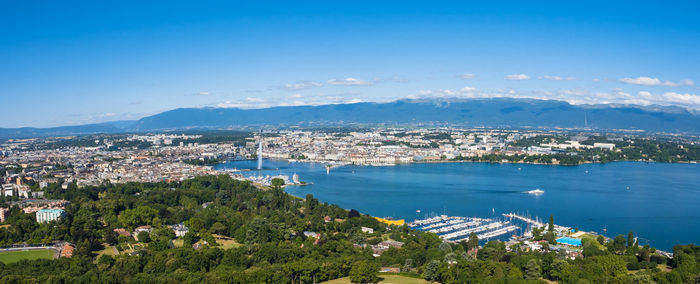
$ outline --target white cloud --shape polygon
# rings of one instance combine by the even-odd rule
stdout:
[[[472,79],[476,76],[474,74],[470,73],[464,73],[466,74],[462,74],[461,77],[461,78],[466,79]]]
[[[565,79],[559,76],[555,76],[545,75],[539,78],[542,79],[543,79],[555,81],[561,81]]]
[[[681,80],[677,82],[667,81],[661,81],[661,79],[642,76],[643,77],[631,78],[623,78],[619,80],[622,82],[628,84],[640,85],[645,86],[666,86],[675,87],[690,86],[694,86],[694,81],[687,79]]]
[[[464,93],[475,92],[477,89],[474,87],[466,86],[462,88],[461,87],[460,92]]]
[[[208,91],[201,91],[197,92],[184,94],[184,96],[195,96],[204,97],[209,96],[212,94]]]
[[[647,106],[651,104],[651,101],[643,99],[636,98],[634,99],[626,99],[621,102],[625,104],[629,104],[638,105]]]
[[[663,83],[658,78],[644,77],[639,77],[635,78],[623,78],[619,80],[622,82],[628,84],[651,86],[661,85]]]
[[[399,76],[393,76],[389,77],[377,77],[372,80],[373,82],[378,83],[390,83],[388,82],[395,83],[405,83],[409,82],[409,79]]]
[[[116,114],[114,113],[107,112],[109,113],[105,113],[96,115],[97,118],[110,118],[116,116]]]
[[[266,102],[266,100],[261,98],[249,97],[248,98],[247,96],[246,101],[251,102],[257,103]]]
[[[577,79],[574,77],[565,77],[548,75],[544,75],[544,76],[538,78],[541,79],[555,81],[562,81],[566,80],[567,81],[572,81]]]
[[[317,82],[305,81],[301,81],[303,82],[289,83],[284,85],[284,88],[291,91],[298,90],[308,89],[322,86],[322,84]]]
[[[411,99],[447,98],[523,98],[545,100],[554,100],[565,101],[569,103],[577,105],[584,104],[620,104],[649,105],[678,106],[690,109],[700,110],[700,95],[685,93],[668,92],[661,94],[656,94],[646,91],[641,91],[635,94],[626,92],[619,88],[614,89],[609,92],[593,92],[583,89],[561,89],[554,92],[544,90],[532,91],[519,91],[511,89],[507,90],[500,89],[493,91],[483,91],[477,90],[471,87],[466,87],[457,92],[450,90],[441,89],[433,90],[422,90],[415,94],[408,96]]]
[[[408,98],[411,99],[434,98],[441,98],[458,97],[456,91],[447,89],[439,89],[437,90],[420,90],[417,94],[409,95]]]
[[[335,104],[347,104],[365,102],[366,100],[356,97],[354,93],[342,93],[344,94],[328,95],[322,95],[304,96],[300,94],[296,94],[288,96],[262,99],[264,98],[258,98],[248,97],[244,99],[236,100],[231,100],[211,105],[215,107],[226,108],[257,109],[284,106],[320,105]]]
[[[239,101],[227,101],[219,103],[214,106],[221,108],[239,108],[246,109],[261,108],[265,108],[275,106],[269,103],[264,99],[249,97]]]
[[[694,86],[694,81],[687,79],[683,79],[685,80],[681,80],[678,82],[665,81],[663,84],[665,86],[677,87],[684,86]]]
[[[700,97],[699,95],[691,94],[687,93],[683,94],[672,92],[666,92],[661,96],[665,99],[671,102],[674,102],[684,104],[695,105],[697,109],[699,106],[700,108]]]
[[[649,99],[653,97],[652,96],[650,92],[646,91],[640,91],[638,94],[638,96],[645,99]]]
[[[221,108],[235,108],[233,107],[240,108],[244,108],[243,104],[233,102],[229,101],[224,101],[226,102],[219,103],[215,105],[216,107]]]
[[[506,75],[504,78],[507,80],[527,80],[531,78],[528,75],[524,74],[512,74],[510,75]]]
[[[685,86],[694,86],[695,84],[693,80],[687,79],[686,79],[678,81],[681,82],[679,83]]]
[[[349,77],[348,78],[342,79],[334,79],[328,80],[328,84],[334,85],[349,86],[354,86],[371,85],[371,83],[367,81],[355,78]]]

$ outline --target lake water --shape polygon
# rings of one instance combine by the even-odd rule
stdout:
[[[404,218],[408,221],[431,214],[476,217],[489,217],[509,212],[529,213],[546,221],[551,213],[556,224],[600,233],[612,237],[632,231],[640,237],[640,244],[649,244],[662,250],[670,250],[674,244],[700,243],[700,164],[676,164],[625,162],[571,166],[558,166],[515,164],[455,163],[413,164],[383,167],[349,166],[334,168],[327,175],[324,165],[316,163],[290,163],[286,161],[265,160],[262,175],[299,174],[301,180],[314,184],[308,186],[286,187],[287,192],[302,198],[311,192],[319,200],[380,217]],[[217,168],[255,169],[256,161],[238,161],[221,164]],[[538,197],[524,192],[539,188],[545,192]],[[246,174],[258,174],[254,171]]]

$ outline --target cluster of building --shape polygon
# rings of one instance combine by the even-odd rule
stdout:
[[[27,142],[23,140],[17,143],[11,142],[1,145],[0,169],[4,169],[6,175],[0,178],[2,185],[1,196],[20,196],[20,198],[37,198],[41,196],[32,196],[32,190],[27,186],[15,181],[22,180],[32,180],[42,188],[49,184],[61,181],[65,187],[74,182],[79,186],[100,184],[107,181],[113,183],[177,181],[201,175],[216,174],[205,162],[212,159],[228,159],[248,155],[247,149],[231,144],[217,144],[179,143],[174,146],[172,140],[183,140],[196,138],[200,136],[166,135],[138,136],[134,135],[122,139],[126,141],[144,140],[154,145],[144,149],[136,147],[121,147],[116,149],[112,146],[123,141],[115,140],[95,140],[96,146],[66,147],[54,149],[27,150],[22,148]]]
[[[263,156],[272,159],[284,159],[350,163],[360,165],[387,165],[425,161],[434,161],[476,157],[496,153],[508,155],[522,154],[533,155],[552,154],[559,150],[589,148],[614,149],[615,144],[597,143],[593,145],[585,145],[577,141],[568,141],[564,143],[546,143],[524,147],[515,146],[515,141],[542,135],[556,135],[556,132],[544,131],[499,130],[440,128],[441,129],[376,129],[363,132],[335,133],[307,131],[283,131],[277,136],[264,138]]]
[[[247,154],[246,150],[231,144],[202,144],[185,142],[191,139],[198,139],[200,135],[158,135],[134,135],[118,138],[89,140],[90,145],[70,146],[51,149],[45,143],[67,142],[70,138],[53,138],[44,140],[32,139],[9,140],[0,146],[0,199],[10,204],[19,206],[25,213],[35,213],[37,222],[42,223],[54,221],[65,216],[65,201],[44,199],[47,186],[58,183],[63,190],[74,184],[78,186],[97,185],[107,182],[113,183],[179,181],[202,175],[217,174],[212,168],[196,161],[205,162],[210,159],[224,159]],[[134,142],[148,142],[151,147],[113,147]],[[0,222],[4,222],[10,211],[6,208],[0,208]]]

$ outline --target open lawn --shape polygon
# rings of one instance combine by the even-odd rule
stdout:
[[[215,238],[216,242],[220,245],[222,249],[226,249],[235,248],[240,246],[242,245],[238,243],[233,239],[228,237],[215,234],[211,235]]]
[[[661,271],[666,272],[671,272],[672,270],[673,269],[665,264],[658,264],[657,266]]]
[[[97,251],[97,256],[96,261],[103,255],[115,256],[119,253],[116,253],[114,247],[108,245],[106,244],[102,244],[106,247],[103,250]]]
[[[11,263],[19,261],[23,259],[33,260],[36,259],[53,259],[54,254],[54,250],[48,249],[42,249],[40,250],[14,251],[4,252],[0,252],[0,262],[7,263]]]
[[[391,284],[420,284],[431,283],[423,279],[414,278],[406,276],[394,274],[384,274],[380,273],[379,276],[382,280],[378,283]],[[322,283],[331,284],[349,284],[351,283],[348,277],[343,277],[345,278],[341,278],[329,281]]]
[[[215,234],[211,235],[214,237],[217,243],[218,244],[219,244],[221,249],[226,249],[235,248],[241,246],[241,244],[236,242],[234,239],[228,237]],[[173,245],[176,247],[182,247],[184,242],[182,238],[178,238],[178,239],[173,240]]]
[[[604,250],[607,248],[604,245],[597,242],[597,236],[590,234],[585,234],[580,237],[581,241],[582,240],[588,239],[592,243],[596,245],[599,249]]]

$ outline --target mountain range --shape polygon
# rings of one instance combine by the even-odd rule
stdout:
[[[680,107],[623,105],[573,105],[563,101],[524,99],[493,98],[489,99],[435,99],[405,100],[383,103],[368,103],[336,104],[313,106],[289,106],[254,109],[224,108],[179,108],[132,121],[119,121],[85,125],[44,128],[0,128],[0,138],[24,138],[28,137],[106,133],[141,132],[192,129],[213,129],[255,126],[290,126],[294,125],[311,126],[351,124],[381,125],[451,125],[473,127],[501,127],[586,128],[604,130],[642,130],[650,132],[681,133],[700,133],[700,115]]]

